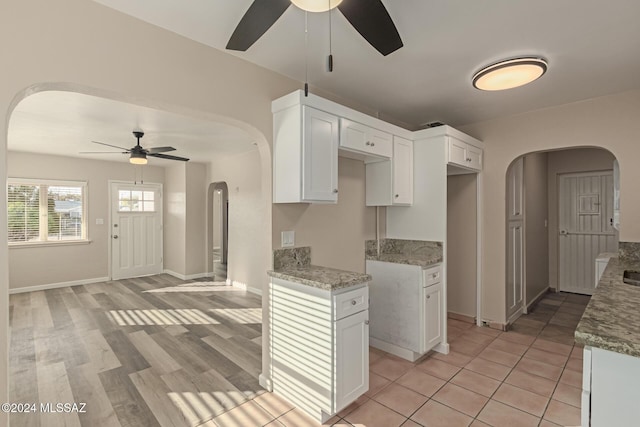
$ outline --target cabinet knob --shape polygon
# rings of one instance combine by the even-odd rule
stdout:
[[[338,189],[334,189],[333,192],[335,194],[339,193],[338,192]]]
[[[372,148],[374,145],[375,147],[375,143],[371,143]]]
[[[430,299],[430,295],[427,295],[426,298],[429,299]]]
[[[370,146],[372,145],[370,141],[367,141],[365,144],[365,145]]]
[[[399,198],[399,194],[395,194],[395,198]]]
[[[352,300],[351,303],[351,305],[355,306],[357,304],[356,300]]]
[[[435,278],[433,279],[437,278],[437,273],[433,273],[432,276],[432,278]]]
[[[369,320],[365,320],[364,324],[365,322],[365,325],[369,325]]]

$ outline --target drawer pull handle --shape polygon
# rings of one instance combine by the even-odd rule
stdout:
[[[351,303],[351,305],[355,306],[357,304],[356,300],[352,300]]]

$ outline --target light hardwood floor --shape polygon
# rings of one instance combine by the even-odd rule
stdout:
[[[11,427],[34,426],[181,426],[197,426],[263,392],[257,381],[261,368],[261,298],[257,296],[213,281],[182,281],[169,274],[11,295],[10,302],[11,339],[10,348],[10,402],[33,403],[86,402],[86,413],[11,414]]]

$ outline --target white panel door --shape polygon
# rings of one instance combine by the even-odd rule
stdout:
[[[303,176],[302,197],[303,201],[337,202],[338,192],[338,141],[339,137],[338,118],[330,114],[304,106],[303,109],[304,113]]]
[[[598,254],[604,252],[617,252],[618,238],[616,230],[612,227],[613,211],[613,176],[611,171],[560,175],[559,187],[559,289],[563,291],[585,294],[592,294],[595,288],[594,262]]]
[[[521,221],[509,222],[508,231],[507,254],[507,319],[512,322],[518,315],[522,313],[523,303],[524,272],[523,267],[524,262],[523,255],[523,226]]]
[[[111,248],[111,276],[113,280],[156,274],[160,274],[163,270],[162,259],[162,209],[161,186],[153,184],[143,184],[137,185],[118,183],[111,183],[111,222],[110,226]]]

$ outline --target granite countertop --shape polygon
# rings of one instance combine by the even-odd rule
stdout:
[[[365,242],[365,255],[367,260],[373,260],[377,261],[420,266],[424,268],[443,262],[442,242],[438,242],[392,239],[381,239],[379,243],[379,249],[377,240],[370,240]]]
[[[280,270],[268,272],[269,276],[310,286],[325,290],[332,291],[368,282],[371,280],[371,276],[367,274],[335,269],[326,267],[311,265],[286,267]]]
[[[609,262],[595,291],[579,323],[575,333],[576,342],[586,345],[633,356],[640,357],[640,287],[626,284],[622,281],[623,271],[627,269],[640,270],[640,264],[622,261],[616,257],[612,257]]]

